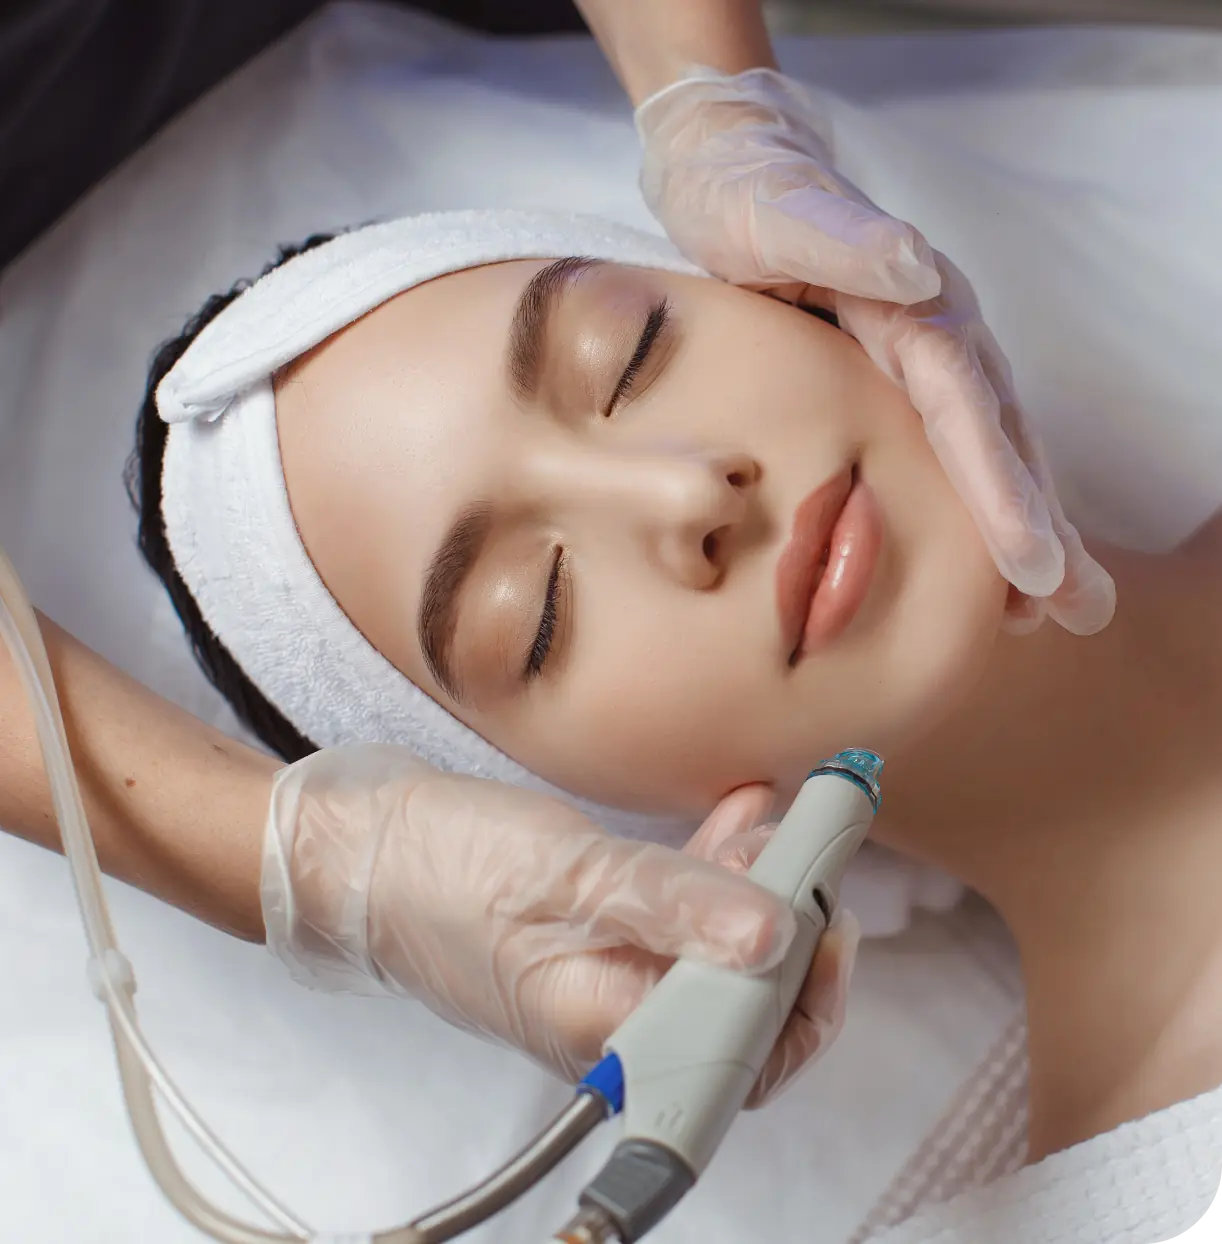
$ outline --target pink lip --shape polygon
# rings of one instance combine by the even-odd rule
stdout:
[[[881,548],[882,522],[873,494],[854,469],[847,469],[808,496],[796,509],[791,537],[777,564],[778,611],[789,664],[794,666],[806,654],[833,641],[844,631],[860,608],[868,592]]]

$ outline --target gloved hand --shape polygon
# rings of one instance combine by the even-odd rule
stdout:
[[[744,844],[735,839],[760,821],[771,801],[765,788],[747,787],[726,797],[682,852],[612,837],[560,802],[535,793],[469,777],[439,773],[402,748],[368,745],[324,750],[280,771],[274,780],[264,847],[262,902],[268,944],[299,982],[317,988],[415,997],[454,1025],[520,1050],[571,1082],[599,1060],[603,1044],[678,955],[699,958],[739,970],[765,971],[781,959],[795,932],[794,916],[783,903],[735,873],[754,858],[767,836]],[[803,1014],[794,1017],[761,1078],[757,1099],[776,1089],[835,1035],[856,943],[843,929],[825,939],[802,995]],[[728,839],[731,845],[724,869],[710,861]]]
[[[838,906],[819,945],[816,956],[786,1024],[744,1107],[755,1109],[774,1099],[839,1036],[844,1021],[847,996],[861,933],[860,924],[850,909]],[[752,793],[756,788],[742,788],[742,816],[734,809],[725,819],[724,830],[731,831],[734,823],[744,827],[730,832],[712,848],[712,860],[721,867],[743,874],[751,867],[776,830],[776,823],[751,827],[768,813],[770,802]],[[747,801],[755,797],[758,801],[754,809]]]
[[[636,123],[643,145],[642,189],[648,205],[680,250],[708,271],[734,283],[767,290],[790,301],[832,309],[880,367],[907,391],[943,467],[980,529],[1001,574],[1012,584],[1010,625],[1013,630],[1033,630],[1046,612],[1073,633],[1090,634],[1106,626],[1114,612],[1115,592],[1111,577],[1087,554],[1058,502],[1041,448],[1015,399],[1008,365],[983,321],[968,282],[912,228],[883,212],[836,170],[817,102],[799,85],[774,70],[755,69],[732,77],[702,70],[663,89],[637,108]]]

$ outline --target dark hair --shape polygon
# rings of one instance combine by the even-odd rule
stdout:
[[[138,517],[138,546],[144,559],[165,587],[184,628],[196,660],[208,680],[230,704],[241,721],[281,757],[291,763],[319,749],[300,733],[266,697],[259,691],[211,629],[178,571],[167,539],[162,507],[162,469],[168,429],[156,410],[155,396],[158,385],[204,328],[254,282],[243,279],[226,293],[213,295],[187,323],[179,335],[163,343],[153,356],[136,430],[136,445],[125,469],[125,485]],[[335,234],[315,234],[299,245],[280,247],[278,258],[264,269],[263,276],[299,254],[330,241]]]

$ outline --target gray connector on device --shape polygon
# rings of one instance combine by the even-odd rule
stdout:
[[[616,1238],[624,1244],[634,1244],[667,1215],[695,1183],[695,1175],[675,1153],[651,1141],[628,1139],[620,1143],[601,1172],[581,1194],[579,1202],[583,1209],[593,1209],[605,1215],[614,1229]]]
[[[625,1137],[600,1175],[582,1196],[581,1206],[606,1218],[624,1244],[637,1240],[673,1208],[700,1176],[743,1106],[783,1028],[837,903],[841,878],[869,830],[879,802],[878,779],[883,762],[873,752],[843,752],[813,771],[749,873],[750,878],[785,901],[796,914],[798,931],[783,961],[768,973],[753,976],[687,960],[676,964],[606,1044],[606,1052],[617,1055],[623,1068]]]

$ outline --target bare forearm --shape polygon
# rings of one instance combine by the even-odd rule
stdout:
[[[209,728],[121,673],[41,615],[39,620],[53,670],[84,801],[103,870],[240,937],[262,941],[263,929],[259,900],[261,844],[274,761]],[[6,649],[0,643],[0,827],[56,851],[62,849],[32,715]]]
[[[688,66],[701,65],[731,74],[758,67],[777,67],[762,13],[761,0],[575,0],[634,106],[662,87],[677,79]]]

